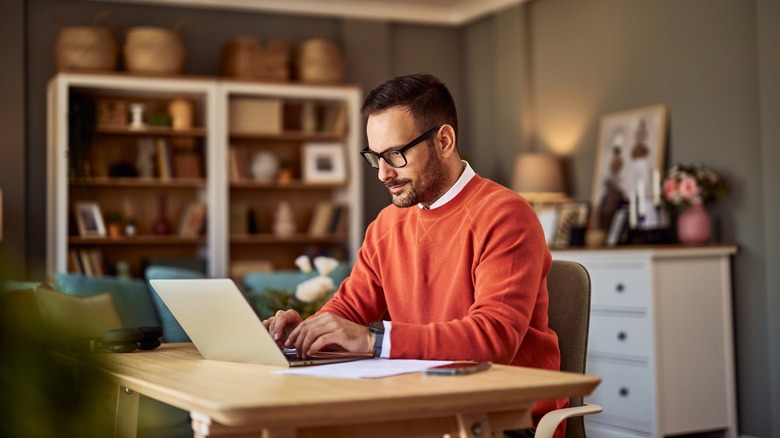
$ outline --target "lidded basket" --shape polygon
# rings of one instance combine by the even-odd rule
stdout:
[[[118,46],[112,30],[108,25],[99,23],[108,19],[108,14],[103,13],[96,16],[94,26],[63,26],[59,28],[53,53],[58,71],[111,71],[117,68]]]
[[[296,65],[297,78],[302,82],[319,83],[340,83],[344,81],[346,74],[346,62],[342,53],[338,46],[333,42],[323,39],[310,39],[301,43],[297,50]]]
[[[183,70],[186,53],[179,32],[170,29],[155,27],[134,27],[127,30],[124,54],[125,68],[130,72],[146,74],[180,74]]]

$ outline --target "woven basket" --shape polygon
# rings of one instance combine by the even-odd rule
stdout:
[[[222,49],[221,71],[224,76],[245,79],[254,79],[270,81],[287,81],[289,77],[289,58],[287,42],[282,40],[270,40],[264,45],[256,38],[245,36],[234,38],[225,44]]]
[[[346,73],[346,63],[344,57],[336,44],[330,41],[319,39],[311,39],[303,42],[299,47],[296,61],[297,77],[301,82],[320,83],[339,83],[344,81]]]
[[[59,28],[54,50],[55,63],[59,71],[110,71],[116,69],[118,49],[114,36],[110,28],[106,26],[71,26]]]
[[[146,74],[180,74],[183,70],[186,53],[180,35],[175,31],[163,28],[149,27],[136,27],[128,30],[124,50],[124,59],[126,69],[131,72]]]

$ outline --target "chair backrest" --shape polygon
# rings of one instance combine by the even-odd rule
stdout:
[[[585,373],[590,312],[591,292],[591,285],[589,273],[583,266],[575,262],[559,260],[553,260],[552,265],[547,277],[547,286],[549,298],[549,306],[548,310],[549,326],[557,333],[561,358],[561,370],[580,374]],[[567,420],[566,438],[585,437],[583,417],[574,417]],[[571,397],[569,406],[582,406],[582,397]]]

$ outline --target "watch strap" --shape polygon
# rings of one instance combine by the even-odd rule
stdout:
[[[375,334],[375,339],[373,351],[373,357],[381,357],[383,340],[385,331],[383,321],[377,321],[379,322],[372,323],[369,327],[370,332]]]

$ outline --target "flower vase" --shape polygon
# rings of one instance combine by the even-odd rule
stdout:
[[[711,219],[707,211],[702,204],[694,204],[681,212],[677,219],[677,231],[678,239],[681,243],[690,245],[701,244],[709,242],[712,234],[712,224]]]
[[[166,199],[165,195],[160,195],[159,200],[158,209],[158,216],[155,220],[152,225],[152,230],[154,234],[161,235],[165,235],[171,233],[171,228],[169,223],[166,217]]]

